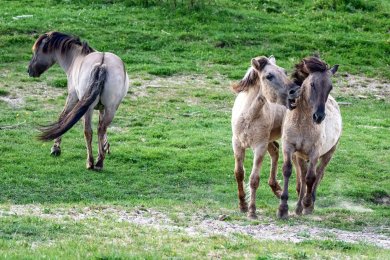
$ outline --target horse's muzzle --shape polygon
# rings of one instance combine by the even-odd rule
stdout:
[[[27,71],[27,73],[28,73],[30,77],[38,77],[42,74],[36,72],[36,71],[33,70],[29,67]]]
[[[316,124],[320,124],[325,118],[326,114],[322,112],[317,112],[313,114],[313,120]]]

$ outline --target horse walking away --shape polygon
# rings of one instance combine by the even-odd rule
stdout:
[[[310,57],[304,59],[297,65],[293,74],[294,80],[299,87],[290,88],[288,92],[287,105],[288,109],[286,113],[282,128],[283,156],[284,160],[283,167],[284,184],[281,198],[281,202],[277,214],[279,218],[288,218],[288,185],[292,170],[292,158],[295,154],[297,162],[297,179],[299,183],[297,190],[299,194],[296,210],[295,211],[297,215],[303,214],[310,214],[314,209],[314,205],[316,198],[316,190],[324,174],[325,169],[332,157],[334,153],[342,131],[342,120],[339,106],[333,97],[329,95],[332,88],[331,77],[337,72],[338,64],[329,69],[326,63],[321,60],[317,57]]]
[[[106,152],[110,152],[110,146],[107,139],[107,128],[112,121],[120,103],[127,93],[128,89],[129,81],[125,66],[121,59],[113,53],[105,52],[98,52],[93,49],[85,42],[81,42],[79,38],[58,32],[49,32],[40,36],[33,45],[33,56],[29,64],[28,72],[31,77],[38,77],[56,63],[60,65],[67,75],[67,86],[68,94],[65,106],[59,117],[58,121],[41,129],[41,133],[38,138],[44,141],[55,140],[51,150],[51,155],[58,156],[61,152],[61,137],[65,133],[84,116],[84,132],[87,150],[87,159],[86,168],[91,169],[102,170]],[[98,157],[95,165],[92,152],[92,134],[93,134],[91,122],[94,108],[99,110],[98,141]]]
[[[259,185],[259,173],[264,155],[268,149],[272,161],[269,181],[269,185],[276,196],[280,197],[281,189],[276,179],[277,171],[277,165],[279,153],[279,145],[275,141],[281,137],[281,127],[286,108],[285,103],[287,95],[287,88],[294,86],[293,82],[289,80],[284,69],[276,65],[276,59],[272,56],[269,58],[263,57],[259,57],[252,59],[251,66],[242,80],[233,86],[233,90],[238,94],[235,100],[232,112],[232,142],[235,160],[235,175],[238,187],[239,208],[243,212],[248,212],[248,218],[256,218],[256,191]],[[250,147],[254,150],[254,156],[252,170],[250,177],[250,196],[249,213],[244,188],[244,169],[243,165],[245,156],[245,150]]]

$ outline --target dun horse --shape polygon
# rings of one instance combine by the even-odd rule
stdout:
[[[281,189],[276,179],[277,169],[277,164],[279,153],[279,145],[275,140],[279,139],[281,135],[281,127],[286,108],[284,104],[287,96],[286,90],[294,84],[286,75],[285,70],[276,65],[275,58],[271,56],[270,58],[262,57],[252,59],[252,65],[248,70],[243,79],[237,84],[233,86],[233,90],[238,94],[235,101],[232,112],[232,142],[235,160],[235,175],[238,187],[239,208],[243,212],[247,212],[248,210],[244,188],[244,169],[243,165],[245,154],[245,150],[250,147],[254,150],[254,155],[252,171],[250,177],[250,200],[248,217],[252,218],[256,218],[256,191],[259,185],[259,173],[264,155],[268,149],[272,161],[269,184],[276,196],[280,197]],[[286,96],[282,97],[285,92]],[[282,104],[271,103],[277,102]]]
[[[33,77],[38,77],[44,72],[57,62],[67,74],[67,82],[68,95],[65,106],[59,117],[58,121],[42,129],[42,133],[39,137],[42,141],[54,140],[54,144],[51,150],[51,154],[58,156],[61,152],[61,136],[66,132],[84,115],[84,132],[87,149],[87,168],[99,170],[103,168],[103,163],[106,152],[109,152],[109,145],[106,134],[107,128],[112,121],[116,111],[120,103],[127,93],[129,80],[122,60],[117,56],[108,52],[96,52],[86,43],[81,41],[77,38],[58,32],[50,32],[40,36],[32,47],[33,55],[28,68],[29,75]],[[94,109],[99,109],[98,144],[98,157],[95,165],[92,152],[92,130],[91,121]]]
[[[301,181],[297,190],[299,194],[299,198],[297,203],[296,214],[309,214],[313,211],[316,198],[316,189],[323,176],[326,167],[331,159],[341,135],[342,127],[342,121],[339,107],[336,101],[329,94],[332,88],[331,76],[335,74],[338,68],[338,64],[328,70],[327,65],[317,57],[310,57],[302,60],[302,62],[296,65],[296,69],[293,75],[295,81],[300,87],[290,88],[288,94],[287,105],[289,109],[286,113],[282,132],[283,152],[284,162],[283,167],[284,185],[281,197],[281,203],[278,210],[278,217],[283,218],[288,217],[288,185],[292,170],[292,159],[294,152],[297,160],[297,178]]]

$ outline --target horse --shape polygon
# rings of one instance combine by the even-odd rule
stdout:
[[[235,161],[235,177],[237,182],[238,188],[239,207],[242,212],[248,212],[248,218],[256,218],[256,191],[259,185],[259,173],[263,158],[267,150],[272,160],[269,180],[268,184],[276,196],[280,198],[281,188],[276,179],[277,169],[277,165],[279,154],[279,146],[276,141],[281,137],[281,131],[282,123],[286,108],[287,89],[295,84],[288,78],[284,69],[276,65],[276,59],[272,56],[268,58],[263,56],[252,59],[250,67],[242,80],[232,86],[234,92],[238,93],[232,111],[232,143]],[[243,165],[246,149],[250,147],[253,149],[254,155],[252,170],[250,177],[250,198],[249,213],[244,188],[244,176],[245,174]]]
[[[127,93],[129,84],[128,76],[123,62],[119,57],[112,53],[108,52],[97,52],[85,42],[81,42],[79,38],[59,32],[49,32],[39,36],[32,47],[33,55],[28,67],[28,74],[32,77],[38,77],[56,63],[59,64],[67,75],[67,86],[68,94],[64,108],[58,119],[58,121],[41,129],[41,133],[38,138],[43,141],[55,140],[51,150],[51,154],[58,157],[61,153],[61,136],[65,133],[84,116],[84,133],[87,150],[87,158],[86,169],[102,170],[106,153],[110,153],[110,146],[107,139],[107,129],[114,117],[119,105]],[[92,150],[92,137],[93,133],[91,123],[94,108],[99,110],[98,139],[98,157],[95,165]]]
[[[295,211],[297,215],[306,214],[311,214],[314,209],[314,205],[316,198],[316,191],[319,183],[323,177],[325,169],[334,154],[342,132],[342,120],[339,106],[333,97],[329,95],[332,88],[331,77],[338,71],[338,65],[334,65],[330,70],[326,63],[317,57],[312,57],[305,58],[297,65],[293,74],[294,81],[298,86],[288,89],[287,105],[288,109],[286,113],[282,129],[283,161],[283,170],[284,184],[279,207],[277,213],[278,218],[288,218],[288,185],[292,170],[292,166],[291,162],[294,155],[297,161],[297,180],[301,183],[297,189],[299,197]]]

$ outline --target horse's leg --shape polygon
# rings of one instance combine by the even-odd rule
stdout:
[[[313,186],[316,180],[316,167],[319,159],[317,155],[313,155],[315,156],[310,156],[309,166],[306,175],[305,179],[306,183],[306,187],[307,189],[306,194],[303,199],[303,214],[311,214],[314,208],[313,200],[312,195],[313,190]]]
[[[108,141],[107,133],[104,134],[103,143],[103,148],[104,152],[110,154],[110,145]],[[103,121],[104,114],[104,110],[99,110],[99,123]]]
[[[299,167],[299,173],[300,171],[299,177],[297,173],[297,183],[299,180],[300,185],[300,189],[298,193],[299,196],[295,212],[297,215],[301,215],[303,210],[302,201],[306,191],[306,180],[307,164],[305,160],[301,158],[299,158],[295,156],[296,164],[294,164],[296,168],[297,172]]]
[[[84,118],[84,134],[86,143],[87,151],[87,157],[86,168],[89,169],[94,169],[94,162],[92,148],[92,141],[93,133],[92,126],[92,122],[93,108],[91,108],[85,113]]]
[[[292,171],[292,162],[293,148],[287,144],[284,144],[283,151],[283,155],[284,159],[283,168],[284,186],[283,189],[281,196],[281,202],[279,206],[277,214],[278,218],[284,218],[282,219],[288,218],[288,187],[289,179],[291,175]]]
[[[298,195],[300,194],[301,186],[301,182],[300,177],[302,174],[301,168],[299,166],[298,157],[294,154],[293,153],[292,160],[296,173],[296,190]]]
[[[264,156],[265,153],[268,146],[268,143],[261,143],[263,144],[258,144],[254,149],[254,153],[253,164],[251,173],[250,178],[250,201],[249,208],[248,217],[254,219],[256,218],[256,192],[259,185],[260,178],[259,174]]]
[[[97,161],[95,165],[95,170],[99,170],[103,169],[103,164],[107,150],[105,147],[106,144],[108,144],[106,135],[107,129],[109,125],[112,121],[114,117],[115,113],[115,109],[111,109],[106,107],[104,111],[100,111],[98,130],[98,156]]]
[[[276,179],[277,173],[277,169],[279,154],[279,144],[275,141],[268,144],[268,153],[270,154],[271,160],[271,166],[270,175],[268,183],[276,197],[280,198],[282,189]]]
[[[61,119],[69,113],[73,108],[76,104],[78,100],[76,93],[77,92],[72,92],[68,94],[64,108],[59,117],[59,119]],[[54,143],[51,149],[51,155],[55,156],[59,156],[61,153],[61,147],[60,149],[61,141],[61,136],[54,140]]]
[[[239,207],[241,212],[247,212],[248,210],[248,206],[246,201],[246,197],[244,187],[244,183],[245,171],[243,165],[245,157],[245,148],[242,148],[240,144],[236,141],[233,138],[233,147],[235,162],[235,167],[234,171],[238,189]]]
[[[316,179],[313,185],[313,189],[312,194],[313,204],[315,203],[316,197],[316,191],[319,184],[323,177],[324,173],[326,167],[330,161],[336,149],[337,144],[336,144],[326,153],[321,157],[319,165],[317,166],[316,173]]]

